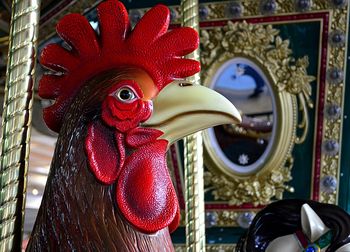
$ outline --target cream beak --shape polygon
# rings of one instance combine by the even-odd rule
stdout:
[[[230,101],[220,94],[208,88],[199,85],[195,85],[185,82],[175,82],[166,86],[153,101],[153,115],[141,126],[157,129],[165,133],[160,138],[168,140],[169,144],[173,143],[178,140],[188,135],[204,129],[223,124],[236,124],[241,122],[241,117],[239,112]]]

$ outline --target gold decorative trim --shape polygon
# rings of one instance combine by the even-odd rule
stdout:
[[[205,212],[204,189],[204,180],[203,175],[204,171],[203,158],[203,140],[201,132],[198,132],[184,138],[184,164],[185,186],[186,236],[186,251],[191,252],[205,252]],[[190,27],[199,32],[198,0],[181,0],[182,18],[182,26]],[[197,85],[201,85],[201,77],[199,73],[185,79]],[[200,61],[200,51],[198,47],[194,52],[186,56],[186,58]]]
[[[332,140],[338,143],[339,149],[335,155],[324,153],[321,156],[321,171],[320,175],[322,184],[322,178],[329,176],[333,177],[337,179],[337,187],[335,191],[331,193],[330,192],[322,191],[320,186],[320,192],[319,190],[320,197],[319,201],[324,203],[337,204],[339,195],[339,188],[341,153],[343,122],[344,105],[345,97],[346,63],[348,30],[350,6],[348,2],[348,6],[341,9],[336,9],[333,11],[330,26],[331,31],[339,31],[344,34],[346,42],[341,46],[329,45],[328,62],[327,70],[336,68],[342,70],[344,74],[343,79],[339,84],[332,84],[328,81],[326,86],[325,95],[326,104],[333,104],[341,108],[340,118],[336,119],[333,119],[325,117],[323,124],[324,125],[322,142],[323,144],[328,140]]]
[[[217,155],[211,143],[208,131],[204,132],[204,140],[206,149],[205,162],[209,170],[205,175],[205,182],[207,187],[211,187],[215,200],[227,201],[233,205],[240,205],[246,203],[251,203],[255,205],[264,205],[270,203],[272,198],[282,199],[284,190],[293,191],[286,183],[292,179],[291,170],[293,163],[291,152],[295,143],[301,143],[304,139],[308,128],[307,104],[312,107],[311,96],[311,83],[315,78],[307,75],[308,57],[295,60],[292,56],[292,52],[289,48],[289,41],[281,39],[278,35],[279,31],[270,25],[251,24],[240,22],[233,23],[229,21],[224,27],[201,31],[202,44],[204,49],[201,56],[204,82],[206,86],[210,86],[213,77],[218,70],[227,61],[236,58],[243,58],[255,63],[263,71],[270,83],[273,99],[276,106],[274,128],[274,134],[272,147],[265,161],[261,163],[259,172],[248,175],[241,175],[231,171]],[[299,128],[305,130],[300,137],[296,135],[298,105],[297,100],[303,105],[299,107],[303,115]]]
[[[24,1],[26,0],[12,1],[12,9],[8,56],[4,100],[4,107],[2,115],[1,139],[0,178],[0,251],[21,251],[22,236],[24,221],[24,215],[26,196],[26,184],[29,155],[29,146],[31,134],[31,129],[33,94],[33,85],[34,81],[39,21],[41,0]]]
[[[237,3],[241,5],[242,13],[236,16],[242,18],[258,16],[262,16],[263,14],[261,5],[262,1],[257,2],[256,0],[233,0],[229,1],[226,1],[203,3],[202,2],[199,7],[205,10],[206,14],[201,17],[201,21],[209,21],[232,18],[232,15],[230,15],[228,9],[230,6],[230,4]],[[295,1],[276,0],[276,9],[272,13],[267,16],[271,16],[283,14],[300,13],[298,9]],[[330,3],[330,1],[324,0],[313,0],[311,5],[309,9],[302,12],[307,13],[314,11],[319,11],[332,9],[333,7]],[[181,17],[182,13],[180,6],[168,6],[175,14],[174,18],[172,19],[172,23],[177,24],[181,23]],[[136,10],[140,11],[141,16],[151,8],[141,8]],[[334,13],[340,10],[335,8],[334,8]]]

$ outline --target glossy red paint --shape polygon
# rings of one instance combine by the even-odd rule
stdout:
[[[71,14],[64,17],[57,25],[57,31],[61,38],[72,47],[71,51],[57,45],[49,45],[43,50],[40,61],[43,66],[56,72],[63,73],[59,76],[50,74],[44,75],[39,84],[39,95],[43,98],[56,100],[54,104],[44,110],[44,118],[49,128],[57,132],[59,131],[68,108],[83,85],[93,77],[108,70],[126,67],[132,67],[142,69],[150,75],[159,90],[176,78],[183,78],[199,72],[200,68],[199,62],[181,57],[196,49],[199,43],[198,34],[192,28],[180,28],[167,32],[170,18],[169,8],[159,4],[146,13],[132,31],[130,27],[127,11],[121,2],[114,0],[109,0],[100,4],[97,9],[99,20],[100,35],[98,37],[86,18],[79,14]]]
[[[163,132],[151,129],[136,128],[124,134],[115,129],[114,138],[112,129],[104,125],[100,121],[90,123],[85,145],[90,168],[98,181],[107,184],[111,184],[116,183],[116,200],[119,208],[126,219],[142,232],[148,233],[152,233],[162,229],[168,226],[171,231],[176,229],[179,223],[180,215],[178,200],[168,172],[166,164],[166,153],[168,142],[165,140],[156,140]],[[125,148],[127,148],[131,154],[125,156]]]
[[[88,130],[88,132],[85,143],[85,147],[91,170],[99,181],[106,184],[110,184],[114,183],[118,176],[122,167],[123,167],[125,158],[124,137],[122,133],[116,132],[114,141],[114,132],[109,129],[104,125],[98,121],[90,124]]]
[[[178,200],[168,172],[166,161],[166,151],[168,143],[164,140],[156,140],[137,149],[126,159],[125,167],[121,173],[117,183],[116,196],[118,205],[121,211],[128,221],[144,233],[153,233],[170,225],[173,230],[178,223],[178,210],[179,212]]]
[[[123,80],[112,87],[109,92],[102,105],[102,118],[106,124],[117,129],[118,131],[122,132],[126,132],[137,127],[141,123],[148,119],[152,113],[152,102],[142,100],[143,96],[143,92],[136,82],[132,80]],[[126,91],[127,89],[134,98],[129,101],[124,101],[118,98],[118,93],[122,91],[122,90]]]
[[[137,127],[139,128],[132,129],[128,134],[126,138],[126,143],[129,147],[136,148],[140,147],[148,143],[154,142],[154,141],[164,133],[160,131],[148,128],[141,128]]]

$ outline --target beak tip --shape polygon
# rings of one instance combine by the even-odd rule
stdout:
[[[240,112],[234,107],[233,109],[233,113],[231,115],[234,124],[240,124],[242,121],[242,116]]]
[[[242,123],[242,118],[240,114],[236,119],[236,123],[238,124]]]

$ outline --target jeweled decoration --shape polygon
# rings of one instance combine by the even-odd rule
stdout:
[[[343,47],[345,44],[345,35],[343,31],[339,30],[334,30],[336,31],[331,32],[329,37],[329,41],[332,46],[339,47]]]
[[[332,139],[328,140],[323,143],[323,150],[325,154],[333,156],[337,154],[339,150],[339,143],[336,141]]]
[[[331,0],[331,5],[336,8],[342,8],[348,4],[348,0]]]
[[[200,20],[204,20],[208,18],[209,14],[209,10],[208,7],[204,6],[205,5],[200,5],[199,8],[199,16]]]
[[[218,221],[218,217],[217,213],[213,212],[206,212],[205,221],[206,228],[207,227],[212,227],[217,225]]]
[[[277,4],[275,0],[266,0],[261,2],[261,13],[265,15],[272,14],[276,11],[277,7]]]
[[[311,5],[311,0],[297,0],[296,3],[296,9],[299,11],[306,11],[310,9]]]
[[[329,194],[334,193],[337,189],[337,179],[333,176],[327,175],[322,178],[320,184],[321,182],[321,191],[322,191]]]
[[[230,18],[240,17],[242,15],[243,11],[243,7],[241,3],[236,1],[227,5],[225,12],[227,17]]]
[[[237,221],[238,225],[243,228],[246,229],[248,229],[255,216],[255,214],[251,212],[245,212],[243,213],[242,213],[238,216]]]
[[[327,80],[328,80],[330,84],[340,84],[344,79],[344,74],[342,70],[338,68],[332,68],[327,71]]]
[[[327,118],[333,120],[339,119],[341,115],[341,107],[336,104],[327,104],[325,110],[326,114],[325,112]]]

